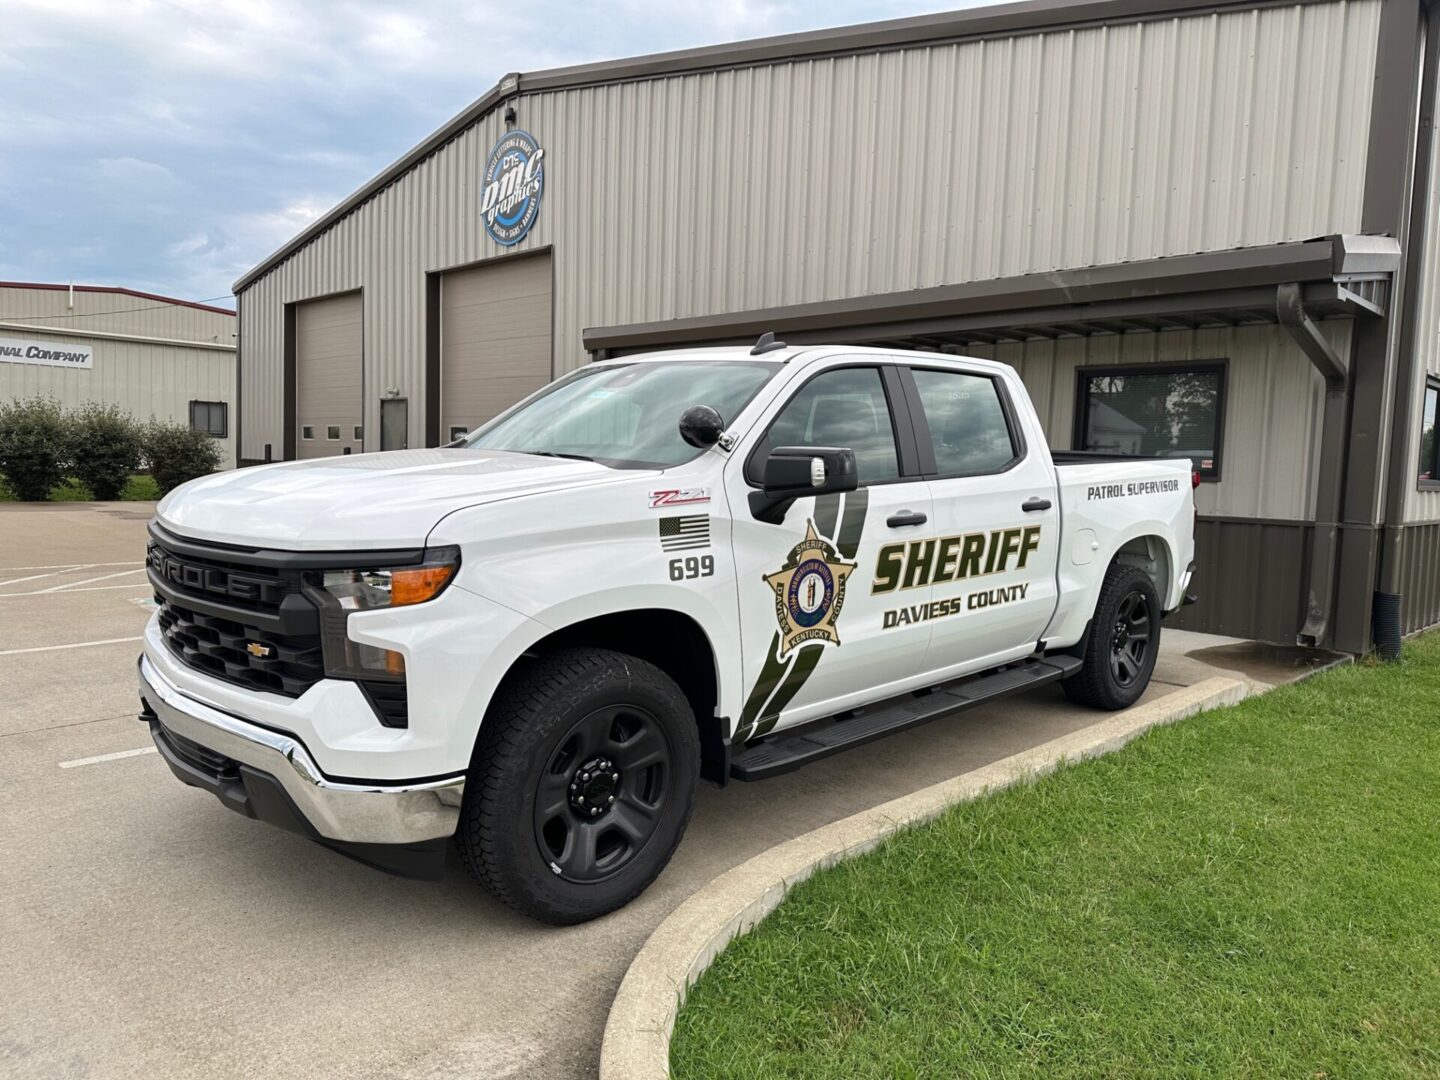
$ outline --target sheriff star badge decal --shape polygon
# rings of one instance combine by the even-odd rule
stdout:
[[[780,631],[778,658],[782,660],[797,647],[811,641],[840,645],[835,623],[843,606],[847,579],[858,564],[843,560],[834,546],[817,534],[813,521],[807,521],[806,536],[790,552],[782,569],[763,578],[774,594],[776,616]]]

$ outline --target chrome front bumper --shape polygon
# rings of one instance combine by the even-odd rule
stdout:
[[[188,761],[176,749],[184,744],[165,737],[169,734],[255,772],[279,785],[297,813],[322,840],[339,844],[412,845],[449,837],[456,831],[465,780],[463,776],[423,782],[375,784],[331,780],[323,775],[305,747],[293,737],[251,723],[190,698],[171,683],[143,654],[139,663],[140,694],[152,716],[151,731],[160,752],[180,778],[213,791],[226,803],[253,816],[265,816],[248,810],[245,799],[250,789],[242,770],[236,769],[237,778],[206,771],[205,762]]]

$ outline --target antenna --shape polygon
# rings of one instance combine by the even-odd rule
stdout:
[[[787,343],[776,339],[774,332],[768,330],[760,336],[755,345],[750,351],[750,355],[755,356],[762,355],[766,353],[787,348]]]

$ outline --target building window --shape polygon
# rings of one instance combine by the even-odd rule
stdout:
[[[203,431],[216,438],[225,438],[228,434],[228,405],[224,402],[195,401],[189,403],[191,430]]]
[[[355,441],[363,441],[363,425],[355,425],[353,429]]]
[[[1113,368],[1083,368],[1077,373],[1078,391],[1075,444],[1077,449],[1126,455],[1188,457],[1203,479],[1220,479],[1226,372],[1225,361],[1168,365],[1135,365]]]
[[[313,440],[315,437],[315,430],[313,426],[306,425],[302,427],[302,438],[305,440]]]
[[[453,442],[466,436],[469,430],[466,426],[454,425],[449,428],[449,441]]]
[[[327,440],[332,441],[338,441],[340,438],[340,425],[329,425],[327,428]]]
[[[1437,438],[1437,408],[1440,404],[1440,378],[1432,377],[1427,380],[1424,396],[1420,435],[1420,449],[1418,469],[1418,480],[1422,488],[1434,490],[1440,489],[1440,442]]]

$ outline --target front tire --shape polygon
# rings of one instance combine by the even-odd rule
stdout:
[[[675,682],[653,664],[623,654],[598,648],[570,648],[531,661],[505,680],[482,725],[456,835],[461,854],[470,872],[510,908],[545,922],[564,925],[587,921],[626,904],[646,888],[665,867],[683,835],[691,813],[700,755],[697,727],[687,699]]]
[[[1155,664],[1160,641],[1160,602],[1150,575],[1138,567],[1112,563],[1106,573],[1092,622],[1088,630],[1084,663],[1077,674],[1061,682],[1070,700],[1101,709],[1119,710],[1134,704],[1148,686]]]

